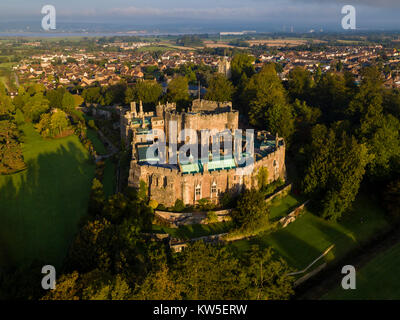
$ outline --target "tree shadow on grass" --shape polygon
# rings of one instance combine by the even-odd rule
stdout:
[[[91,163],[88,154],[86,154],[71,141],[64,145],[60,145],[55,152],[42,153],[34,160],[28,161],[26,171],[10,176],[0,176],[0,233],[1,237],[0,258],[0,266],[26,266],[36,259],[48,264],[56,266],[60,265],[77,230],[79,219],[86,214],[90,191],[91,181],[94,175],[94,167]]]

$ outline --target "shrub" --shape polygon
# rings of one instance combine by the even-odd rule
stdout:
[[[207,218],[206,219],[207,223],[214,223],[218,222],[218,218],[217,214],[213,211],[209,211],[207,214]]]
[[[255,190],[247,190],[239,197],[236,209],[231,212],[231,216],[236,228],[244,231],[248,231],[255,230],[260,224],[264,224],[268,222],[269,212],[268,206],[264,199],[264,195],[262,192]]]
[[[153,210],[157,209],[157,208],[159,205],[157,201],[155,200],[151,200],[149,201],[149,205]]]
[[[175,202],[173,209],[176,212],[182,212],[185,208],[185,206],[182,200],[181,199],[177,199]]]

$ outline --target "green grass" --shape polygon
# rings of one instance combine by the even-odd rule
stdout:
[[[276,199],[275,199],[271,202],[270,211],[270,220],[272,221],[276,221],[290,213],[290,211],[304,202],[305,200],[301,197],[290,194],[289,195],[282,198]]]
[[[219,223],[214,223],[206,225],[199,224],[182,226],[178,228],[171,228],[157,225],[153,225],[152,231],[156,233],[169,233],[172,237],[185,240],[196,238],[204,236],[219,234],[228,232],[232,227],[232,222],[217,222]]]
[[[75,135],[55,140],[45,140],[35,131],[32,125],[26,124],[22,128],[25,134],[23,146],[23,153],[28,170],[8,176],[0,176],[0,266],[15,265],[24,266],[30,263],[35,259],[44,263],[57,266],[61,263],[76,232],[80,218],[86,214],[92,180],[94,176],[94,166],[90,161],[89,155]]]
[[[341,222],[330,222],[320,218],[307,211],[301,217],[284,229],[271,233],[267,232],[249,240],[241,240],[231,243],[230,246],[239,254],[240,254],[250,249],[251,245],[257,244],[263,247],[272,247],[293,267],[300,270],[304,268],[325,251],[330,245],[335,244],[335,248],[325,257],[326,261],[330,261],[336,258],[342,257],[347,253],[358,246],[362,242],[367,240],[377,233],[377,232],[389,227],[382,211],[376,203],[366,196],[361,196],[356,199],[353,212],[346,213]]]
[[[107,149],[99,138],[96,131],[90,128],[87,128],[87,136],[88,138],[92,143],[94,147],[96,152],[100,155],[104,155],[107,154]]]
[[[400,275],[399,271],[400,259],[400,243],[399,243],[375,257],[359,270],[356,270],[356,290],[344,290],[341,286],[335,288],[323,297],[323,299],[334,300],[340,299],[341,300],[387,300],[396,300],[400,299]]]

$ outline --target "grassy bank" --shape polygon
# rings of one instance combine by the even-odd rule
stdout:
[[[91,184],[94,174],[94,165],[90,162],[88,153],[75,135],[55,140],[45,140],[35,131],[32,125],[27,124],[22,127],[24,133],[23,154],[28,168],[23,172],[8,176],[0,176],[0,265],[25,265],[36,259],[50,265],[59,265],[66,253],[69,245],[77,229],[80,218],[86,214]]]
[[[367,299],[382,300],[386,299],[393,300],[400,299],[400,274],[398,271],[400,263],[400,243],[381,253],[370,261],[359,270],[356,270],[356,290],[345,290],[338,286],[323,297],[323,299],[336,300],[369,300]]]
[[[293,267],[300,270],[304,268],[334,243],[335,247],[324,259],[328,261],[342,257],[355,248],[361,243],[367,240],[377,233],[389,227],[381,208],[370,198],[362,195],[358,197],[351,212],[346,213],[341,221],[337,222],[326,221],[308,211],[294,222],[284,229],[281,229],[275,232],[261,234],[249,240],[240,240],[230,244],[233,250],[240,254],[250,249],[251,245],[256,244],[262,247],[273,247]]]

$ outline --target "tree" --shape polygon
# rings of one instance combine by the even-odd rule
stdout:
[[[400,218],[400,178],[389,183],[385,190],[384,195],[384,205],[389,213],[393,218],[398,219]]]
[[[54,90],[50,90],[46,92],[46,98],[48,99],[50,108],[61,108],[63,104],[63,99],[65,92],[66,94],[66,89],[62,87]]]
[[[243,296],[245,287],[244,277],[237,259],[224,247],[218,247],[199,241],[187,246],[183,252],[176,257],[173,279],[182,286],[181,294],[183,299],[196,300],[208,300],[212,299],[219,300],[233,299]]]
[[[70,113],[74,111],[75,109],[75,100],[73,95],[68,92],[66,92],[63,97],[61,107],[63,111]]]
[[[176,281],[166,265],[163,265],[160,270],[149,273],[144,281],[137,289],[137,293],[134,298],[140,300],[178,300],[182,298],[181,293],[183,289],[182,285],[177,281]]]
[[[162,94],[162,86],[155,81],[140,81],[132,88],[128,88],[126,94],[126,99],[125,101],[128,105],[132,100],[137,102],[141,101],[145,104],[156,104]]]
[[[312,76],[310,72],[300,67],[295,67],[289,74],[288,88],[289,94],[293,102],[296,99],[309,101],[309,100],[312,95],[312,90],[314,83]]]
[[[172,79],[168,85],[167,94],[167,100],[172,102],[176,102],[178,107],[182,107],[186,105],[189,100],[188,81],[186,77],[180,76],[178,76],[173,79]]]
[[[360,141],[368,146],[370,152],[374,157],[368,167],[368,176],[373,180],[380,180],[388,178],[393,170],[393,161],[400,152],[400,121],[392,114],[385,112],[386,109],[392,110],[384,106],[384,92],[382,76],[377,67],[369,67],[362,70],[363,79],[359,91],[351,102],[349,108],[349,114],[355,118],[356,126],[355,133]]]
[[[232,81],[237,87],[240,83],[242,79],[243,75],[244,75],[248,78],[252,77],[255,73],[255,69],[253,64],[255,60],[255,58],[254,57],[244,53],[240,53],[235,55],[232,60],[231,65]]]
[[[249,286],[247,291],[249,300],[285,300],[290,298],[290,296],[294,294],[293,286],[295,277],[287,275],[292,271],[287,264],[281,257],[277,258],[274,254],[271,248],[262,250],[257,246],[252,246],[251,251],[246,255],[245,264],[247,267],[246,273],[249,280]]]
[[[103,208],[104,208],[105,200],[105,196],[102,183],[97,179],[95,177],[93,180],[90,197],[89,202],[88,210],[89,214],[93,216],[93,217],[98,216],[96,215],[101,216]]]
[[[82,227],[74,241],[70,250],[68,257],[67,269],[73,269],[85,273],[97,268],[104,270],[109,270],[111,263],[111,259],[109,255],[109,248],[112,235],[113,227],[110,222],[103,218],[102,218],[91,221],[89,221]]]
[[[44,137],[50,137],[52,136],[51,129],[51,114],[49,113],[45,113],[41,115],[39,123],[36,125],[35,126],[39,133]]]
[[[263,224],[268,223],[269,215],[269,210],[267,205],[264,200],[264,196],[262,192],[254,190],[245,190],[239,198],[237,202],[236,208],[231,212],[231,215],[233,222],[237,228],[243,231],[252,231],[259,227]]]
[[[25,169],[25,165],[21,147],[19,141],[19,132],[15,124],[9,120],[0,120],[0,174],[8,174]]]
[[[69,126],[70,124],[68,119],[66,113],[60,110],[55,111],[51,116],[50,125],[50,131],[53,137],[54,136],[61,135]]]
[[[205,94],[205,99],[208,100],[223,102],[230,101],[232,100],[232,96],[234,91],[234,88],[230,81],[223,75],[221,74],[215,74],[210,80],[206,95]]]
[[[92,87],[90,88],[84,89],[82,93],[82,97],[83,97],[86,103],[95,103],[102,104],[103,100],[104,100],[102,95],[101,88],[99,87]]]
[[[344,119],[346,116],[349,103],[353,93],[351,89],[346,86],[346,79],[343,74],[330,72],[323,75],[315,87],[314,92],[314,96],[308,103],[313,106],[317,106],[322,112],[325,122],[332,122]]]
[[[314,198],[320,204],[322,217],[333,220],[337,220],[350,206],[358,193],[360,184],[365,172],[365,168],[371,160],[367,147],[363,144],[359,144],[353,136],[348,136],[345,132],[338,130],[336,133],[333,128],[328,130],[324,125],[316,125],[312,131],[312,144],[308,147],[309,157],[309,162],[303,182],[303,190]]]
[[[277,76],[275,68],[273,64],[268,64],[257,74],[256,74],[250,79],[243,92],[243,99],[250,108],[249,113],[250,123],[259,128],[264,128],[283,137],[289,142],[294,129],[294,120],[292,106],[287,103],[286,93],[278,76]]]
[[[119,104],[123,104],[125,101],[125,99],[126,83],[123,82],[110,86],[105,89],[104,104],[108,105]]]
[[[63,274],[57,281],[57,285],[55,290],[50,290],[41,300],[79,300],[81,296],[82,287],[79,282],[79,273],[75,271],[75,272],[68,274]]]
[[[40,120],[40,116],[44,113],[48,112],[50,108],[49,105],[49,101],[44,97],[43,93],[40,92],[28,97],[26,102],[23,107],[23,111],[26,117],[33,122],[37,122]]]
[[[0,120],[2,116],[4,116],[9,115],[15,112],[15,107],[11,99],[7,94],[6,90],[3,84],[0,81]]]

